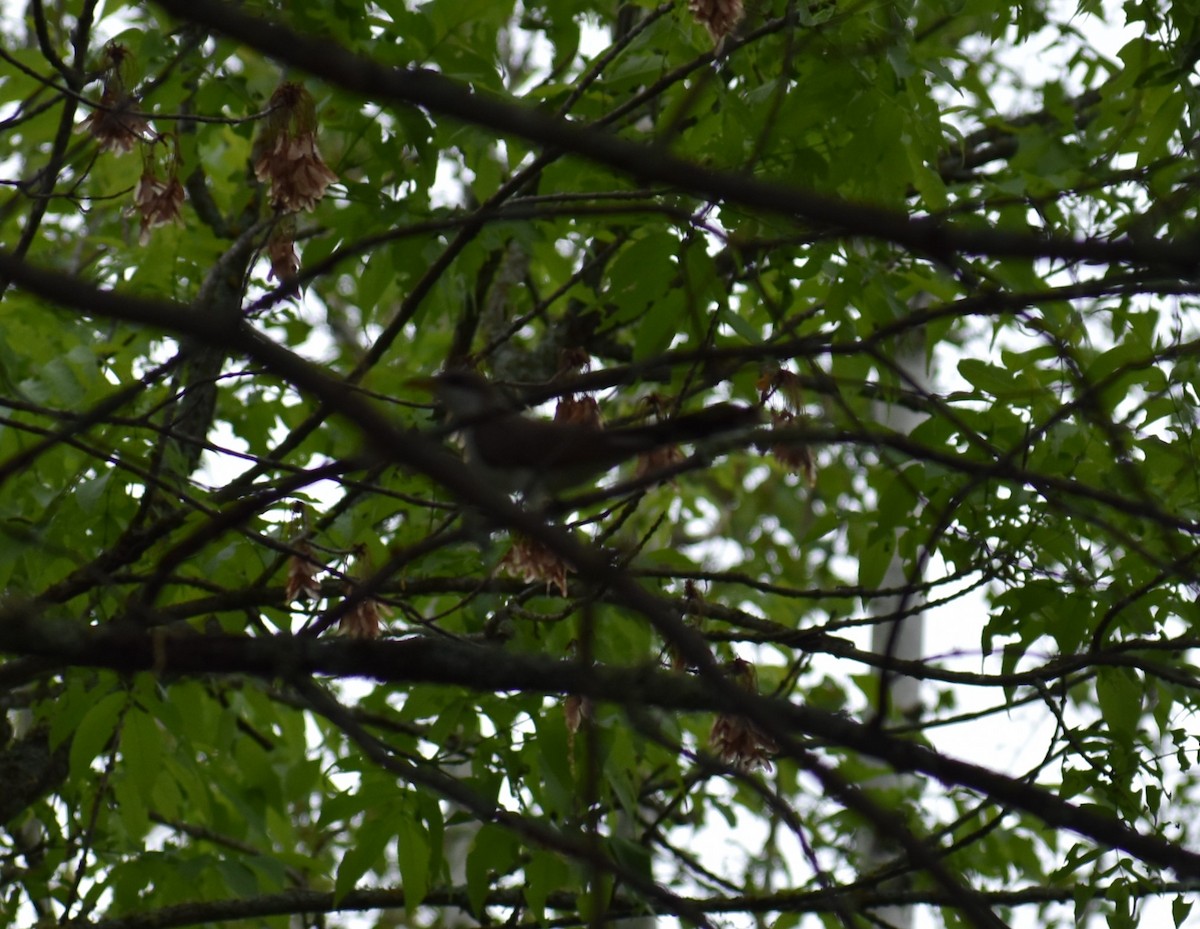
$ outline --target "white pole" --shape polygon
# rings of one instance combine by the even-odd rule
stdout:
[[[905,612],[910,614],[879,622],[872,628],[872,652],[902,661],[917,661],[923,657],[924,617],[918,610],[923,600],[923,593],[893,594],[872,599],[867,607],[873,615],[883,617]],[[914,720],[921,712],[921,682],[914,677],[881,670],[883,685],[880,695],[882,703],[875,711],[887,714],[888,719]],[[910,391],[924,392],[929,386],[924,331],[920,330],[896,341],[893,361],[902,380],[901,387]],[[879,403],[875,417],[881,425],[906,436],[926,417],[909,406],[897,403]],[[887,867],[895,859],[895,851],[871,829],[862,833],[861,848],[863,869],[866,873]],[[910,575],[911,567],[905,565],[899,554],[899,542],[905,530],[898,529],[896,549],[882,579],[883,589],[894,589],[920,583],[922,577]],[[883,924],[900,929],[912,929],[914,922],[913,906],[880,907],[871,914]],[[911,781],[911,775],[885,774],[874,780],[874,787],[896,787]],[[915,309],[921,304],[915,300],[910,305]]]

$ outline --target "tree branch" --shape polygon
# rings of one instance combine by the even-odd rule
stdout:
[[[429,70],[390,68],[338,46],[326,36],[303,35],[273,20],[251,16],[220,0],[157,0],[159,5],[176,17],[219,31],[269,56],[321,78],[349,92],[380,102],[424,107],[441,114],[609,166],[644,181],[663,183],[719,201],[736,203],[775,215],[791,216],[853,236],[890,241],[918,253],[936,256],[977,255],[1049,258],[1089,262],[1136,263],[1190,276],[1195,268],[1195,247],[1190,243],[1095,239],[1080,240],[970,228],[932,219],[911,219],[904,214],[753,178],[744,174],[709,170],[658,148],[634,143],[604,131],[583,127],[505,98],[472,89]]]
[[[1116,848],[1187,878],[1200,878],[1200,855],[1158,836],[1142,834],[1114,818],[1066,802],[1048,791],[883,733],[838,715],[742,691],[721,692],[709,681],[665,673],[654,668],[581,667],[579,663],[505,651],[499,648],[428,638],[413,638],[394,642],[350,640],[324,641],[292,636],[257,638],[159,630],[148,632],[126,627],[87,628],[26,608],[10,606],[0,614],[0,650],[19,655],[50,658],[71,666],[103,667],[126,673],[146,671],[169,675],[247,674],[267,679],[299,679],[313,674],[368,678],[391,683],[452,685],[482,692],[524,691],[547,694],[577,694],[608,702],[686,711],[732,712],[747,715],[792,739],[798,734],[823,739],[880,760],[899,771],[924,773],[946,784],[966,787],[1041,818],[1048,826],[1072,830],[1104,846]]]

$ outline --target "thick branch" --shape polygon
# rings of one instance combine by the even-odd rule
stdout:
[[[354,890],[336,902],[333,893],[313,890],[294,890],[255,897],[180,904],[106,920],[74,920],[64,925],[64,929],[166,929],[236,919],[303,913],[329,913],[405,908],[405,891],[391,888]],[[706,899],[688,898],[697,909],[710,913],[815,913],[835,911],[836,906],[845,905],[847,894],[836,888],[831,891],[808,891],[747,897],[743,896]],[[1075,887],[1030,886],[1008,890],[980,892],[979,898],[990,906],[1001,907],[1074,902]],[[931,890],[853,893],[853,905],[866,909],[891,904],[944,907],[952,904],[945,894]],[[1166,894],[1194,893],[1199,887],[1194,881],[1168,884],[1131,887],[1128,892],[1135,899]],[[423,899],[423,905],[468,908],[466,889],[453,888],[429,892]],[[547,908],[568,914],[578,912],[578,895],[567,893],[553,893],[546,899]],[[522,890],[495,890],[486,898],[486,905],[520,907],[524,901]],[[635,905],[613,900],[605,912],[613,919],[641,912]],[[1099,888],[1098,896],[1104,896],[1104,888]]]
[[[0,619],[0,651],[55,659],[69,665],[104,667],[123,672],[148,671],[171,675],[248,674],[273,679],[317,674],[366,677],[388,682],[453,685],[483,692],[525,691],[548,694],[576,693],[612,703],[687,711],[742,712],[790,736],[813,736],[878,759],[897,770],[924,773],[944,783],[974,789],[1000,803],[1033,814],[1050,826],[1072,830],[1106,847],[1115,847],[1185,878],[1200,878],[1200,855],[1160,837],[1140,833],[1114,818],[1067,803],[1048,791],[894,737],[834,714],[741,691],[734,700],[707,681],[665,673],[655,668],[582,668],[578,663],[437,639],[417,638],[393,642],[341,640],[328,642],[298,637],[251,638],[238,636],[156,633],[116,627],[92,629],[11,608]]]
[[[716,200],[736,203],[777,215],[787,215],[854,236],[890,241],[917,252],[937,256],[968,254],[1054,258],[1090,262],[1131,262],[1191,275],[1195,264],[1195,246],[1161,241],[1079,240],[969,228],[931,219],[911,219],[904,214],[756,179],[744,174],[709,170],[655,147],[634,143],[600,130],[585,127],[495,95],[475,91],[430,70],[390,68],[337,46],[326,37],[300,34],[275,21],[252,16],[221,0],[159,0],[159,5],[177,17],[217,30],[270,56],[374,101],[425,107],[435,112],[609,166],[644,181],[662,183]]]

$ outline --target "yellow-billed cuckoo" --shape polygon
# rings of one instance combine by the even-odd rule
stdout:
[[[467,462],[484,474],[494,487],[510,492],[520,491],[530,497],[549,496],[597,476],[634,456],[666,445],[703,440],[756,426],[761,421],[757,409],[724,403],[655,423],[637,426],[602,429],[536,419],[523,415],[511,401],[481,376],[467,370],[449,370],[434,377],[412,382],[431,389],[448,414],[448,425],[462,435]]]

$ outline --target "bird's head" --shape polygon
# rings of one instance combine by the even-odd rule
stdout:
[[[481,419],[494,414],[513,411],[513,407],[501,393],[481,375],[468,369],[449,369],[431,377],[413,379],[409,384],[429,391],[446,411],[451,421],[462,423]]]

